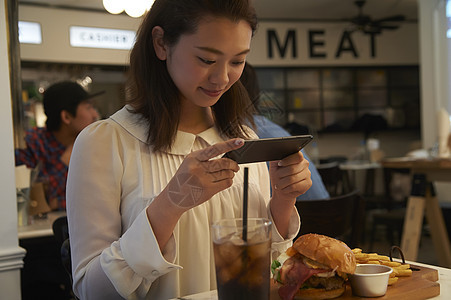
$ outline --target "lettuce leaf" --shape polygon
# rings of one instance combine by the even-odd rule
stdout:
[[[273,261],[271,265],[271,272],[273,276],[274,280],[279,281],[277,282],[282,283],[281,280],[280,271],[281,263],[277,260],[273,260]]]

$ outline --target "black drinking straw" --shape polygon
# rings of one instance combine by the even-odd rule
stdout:
[[[243,217],[243,222],[242,237],[243,241],[247,242],[247,234],[248,214],[248,167],[244,167],[244,179],[243,198],[243,214],[242,219]]]

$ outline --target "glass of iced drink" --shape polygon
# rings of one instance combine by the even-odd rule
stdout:
[[[247,221],[247,230],[243,241],[243,219],[227,219],[221,220],[212,225],[212,233],[215,261],[218,296],[220,300],[253,299],[258,299],[260,300],[269,299],[270,277],[271,229],[272,224],[270,220],[262,218],[249,218]]]

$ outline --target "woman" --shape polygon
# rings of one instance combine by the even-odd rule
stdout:
[[[76,142],[70,164],[67,192],[69,229],[71,241],[74,287],[76,294],[83,299],[113,299],[121,297],[133,299],[166,299],[216,289],[210,225],[221,218],[241,217],[241,205],[243,174],[236,162],[221,157],[223,153],[242,146],[244,138],[255,137],[253,131],[243,125],[252,115],[247,94],[239,81],[250,46],[251,37],[256,27],[256,17],[247,0],[157,0],[141,25],[130,58],[129,104],[106,120],[95,123],[80,134]],[[295,198],[311,186],[308,164],[300,152],[271,165],[269,177],[265,163],[249,165],[249,216],[267,217],[273,219],[273,250],[278,253],[288,248],[299,229],[299,217],[294,207]],[[270,180],[275,193],[270,200]]]

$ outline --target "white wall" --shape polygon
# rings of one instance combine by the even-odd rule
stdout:
[[[437,141],[437,128],[436,117],[437,111],[441,108],[447,109],[451,101],[449,92],[450,78],[448,67],[450,59],[448,52],[448,40],[446,37],[447,22],[445,12],[445,0],[418,0],[419,5],[420,23],[420,41],[421,81],[423,105],[422,106],[422,124],[423,146],[426,148],[432,147]]]
[[[1,205],[0,214],[0,299],[6,299],[17,300],[21,299],[20,288],[20,269],[23,264],[22,259],[26,251],[18,246],[17,223],[17,208],[15,186],[14,165],[13,138],[10,85],[8,55],[0,55],[0,136],[2,142],[0,148],[0,189],[1,193],[0,204]],[[0,53],[8,53],[6,14],[5,10],[6,0],[0,1]]]
[[[447,52],[446,26],[445,9],[445,0],[418,0],[419,7],[420,49],[421,92],[422,104],[421,111],[422,121],[422,136],[423,148],[427,149],[433,146],[437,141],[437,111],[441,108],[447,108],[450,101],[450,97],[448,89],[450,85],[450,75],[448,71],[448,64],[449,56]],[[439,201],[444,202],[451,202],[451,184],[447,183],[436,183],[437,193]]]
[[[29,44],[21,44],[21,59],[31,61],[53,62],[66,63],[101,64],[108,65],[127,65],[129,50],[115,50],[71,47],[69,41],[69,26],[82,26],[133,30],[137,30],[141,20],[140,18],[136,19],[123,15],[112,15],[107,13],[91,12],[40,7],[23,5],[19,5],[19,20],[26,21],[37,22],[41,24],[42,36],[43,41],[41,45]]]
[[[300,22],[292,21],[288,22],[260,21],[257,31],[252,41],[252,45],[248,60],[255,66],[342,66],[397,65],[418,65],[418,28],[416,23],[403,23],[397,30],[385,31],[381,34],[371,36],[357,31],[350,34],[344,34],[348,29],[348,23],[333,22]],[[286,48],[282,52],[277,49],[277,42],[279,42],[279,48]]]
[[[299,66],[326,65],[330,66],[343,65],[418,65],[418,29],[416,23],[404,23],[398,30],[387,31],[380,35],[376,35],[372,43],[370,36],[355,31],[344,41],[343,47],[350,47],[350,42],[356,51],[356,56],[349,51],[343,51],[339,57],[335,56],[348,24],[344,22],[340,23],[276,22],[271,22],[262,20],[252,42],[252,49],[248,59],[254,66]],[[43,39],[42,44],[38,45],[30,44],[21,44],[21,60],[94,64],[126,65],[128,60],[128,50],[113,50],[70,47],[69,42],[69,26],[82,26],[134,30],[139,27],[141,19],[136,19],[123,15],[114,15],[98,12],[89,12],[23,5],[19,5],[19,20],[37,22],[41,24]],[[268,37],[268,31],[273,31],[282,45],[286,41],[288,32],[294,33],[293,39],[289,39],[288,48],[284,57],[280,56],[278,52],[274,49],[274,57],[268,57],[270,45]],[[313,58],[309,56],[309,48],[314,48],[315,52],[326,56]],[[374,45],[374,56],[371,55],[371,45]],[[314,37],[309,38],[310,32],[315,32]],[[294,42],[297,53],[292,52]],[[274,39],[272,44],[273,48],[275,44]]]

